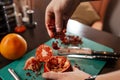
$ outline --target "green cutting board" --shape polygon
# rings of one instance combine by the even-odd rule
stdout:
[[[41,77],[41,74],[40,74],[36,76],[34,72],[31,71],[27,71],[23,70],[24,65],[27,59],[30,57],[35,55],[36,49],[33,50],[29,52],[23,57],[22,58],[17,60],[13,62],[1,69],[0,70],[0,76],[2,79],[3,80],[14,80],[14,79],[8,71],[8,68],[13,68],[15,71],[19,76],[21,80],[46,80]],[[106,63],[106,61],[98,60],[81,59],[72,59],[74,58],[70,59],[69,57],[69,61],[70,60],[72,65],[78,64],[80,66],[81,70],[82,70],[92,75],[96,75],[99,74],[99,73],[102,69]],[[101,50],[100,51],[102,50],[105,51],[109,51],[113,52],[113,49],[110,48],[103,45],[97,43],[86,38],[82,38],[83,44],[79,46],[83,47],[87,47],[90,48],[94,50],[99,50],[97,51]],[[53,39],[50,40],[45,43],[46,44],[48,45],[51,46],[51,44],[53,40]],[[27,76],[26,73],[28,72],[32,75],[31,76]],[[40,72],[41,73],[43,73],[43,66]],[[57,51],[53,52],[56,53],[56,52]]]

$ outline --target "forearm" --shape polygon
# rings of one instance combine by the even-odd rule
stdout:
[[[119,80],[120,78],[120,70],[118,71],[117,71],[105,74],[97,76],[95,80]]]
[[[80,0],[81,2],[92,1],[101,1],[99,0]]]

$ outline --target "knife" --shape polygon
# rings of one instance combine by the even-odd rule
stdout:
[[[8,70],[11,75],[12,75],[15,80],[20,80],[20,79],[13,69],[11,68],[8,69]]]
[[[84,59],[94,59],[107,60],[114,60],[112,59],[116,60],[120,58],[120,57],[114,56],[100,56],[96,55],[98,56],[92,55],[84,55],[72,54],[67,54],[69,55],[61,54],[63,55],[59,54],[61,56],[65,56],[69,58],[73,58]]]
[[[67,57],[71,57],[74,58],[72,57],[77,58],[81,58],[94,59],[119,59],[120,58],[120,54],[115,52],[99,51],[95,51],[90,49],[91,48],[86,48],[72,47],[63,48],[61,47],[58,51],[58,55],[67,56]]]

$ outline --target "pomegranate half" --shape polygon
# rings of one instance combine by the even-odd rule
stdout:
[[[62,56],[52,56],[44,65],[44,72],[54,71],[55,72],[64,72],[73,71],[73,70],[71,66],[70,62],[66,57]]]

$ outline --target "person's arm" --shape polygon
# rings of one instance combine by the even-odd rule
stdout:
[[[98,75],[95,77],[97,78],[91,79],[91,75],[80,70],[74,67],[73,71],[71,72],[64,72],[62,73],[58,72],[60,73],[54,72],[47,72],[42,74],[42,77],[49,79],[58,80],[119,80],[120,78],[119,74],[120,76],[120,70],[109,73]]]
[[[51,0],[51,1],[47,7],[46,9],[45,18],[45,22],[46,28],[50,37],[53,37],[55,33],[54,34],[55,30],[57,32],[62,32],[63,30],[66,26],[63,25],[66,25],[68,20],[71,16],[74,11],[79,4],[81,0]]]
[[[58,34],[59,31],[59,33],[63,31],[66,27],[67,22],[69,18],[70,18],[74,11],[76,9],[80,2],[89,1],[96,1],[94,0],[51,0],[51,1],[47,7],[46,9],[45,18],[45,22],[46,28],[50,37],[53,37],[55,33],[54,34],[55,30]]]
[[[58,72],[46,72],[42,74],[42,77],[47,79],[58,80],[85,80],[85,79],[90,77],[90,75],[89,74],[82,71],[75,67],[73,67],[73,71],[69,72],[62,72],[64,73]]]
[[[120,70],[116,71],[110,73],[99,75],[97,76],[95,80],[119,80],[120,78]]]

